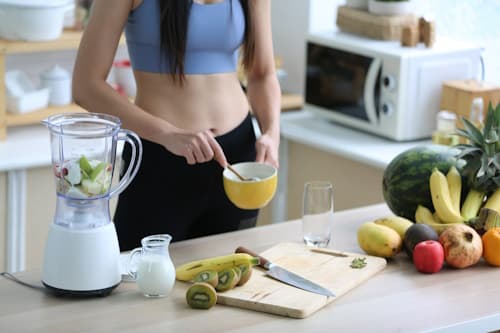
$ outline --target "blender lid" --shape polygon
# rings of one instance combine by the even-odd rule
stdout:
[[[47,8],[60,7],[69,5],[74,2],[70,0],[0,0],[0,6],[10,6],[14,7],[33,8]]]
[[[88,137],[100,137],[112,135],[120,130],[121,125],[121,121],[118,117],[107,114],[87,112],[81,112],[77,113],[64,113],[52,115],[40,122],[45,125],[55,134],[67,136]],[[86,126],[80,126],[84,124]]]

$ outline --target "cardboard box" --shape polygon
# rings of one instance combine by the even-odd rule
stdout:
[[[477,97],[482,97],[484,107],[482,111],[485,119],[488,108],[488,104],[491,102],[494,107],[500,102],[500,86],[496,86],[491,84],[474,80],[460,80],[456,81],[446,81],[443,83],[441,97],[441,109],[455,112],[457,115],[457,126],[463,129],[461,117],[469,118],[471,108],[473,99]]]
[[[404,27],[409,26],[418,28],[418,20],[417,16],[412,14],[402,15],[377,15],[361,9],[351,8],[347,6],[339,6],[337,12],[336,23],[340,30],[374,39],[383,40],[401,40]]]

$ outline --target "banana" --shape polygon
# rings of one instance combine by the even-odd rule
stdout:
[[[426,224],[433,228],[438,234],[439,235],[448,227],[452,225],[455,225],[455,223],[440,223],[434,218],[433,214],[429,209],[424,206],[418,204],[417,209],[415,215],[415,219],[416,223],[421,224]]]
[[[462,186],[462,180],[460,174],[455,166],[451,166],[446,176],[448,183],[451,201],[453,205],[455,211],[460,212],[460,206]]]
[[[434,168],[431,174],[430,179],[430,189],[433,205],[439,217],[443,222],[448,223],[462,223],[463,219],[459,212],[454,209],[451,199],[449,191],[448,183],[445,175],[438,169]]]
[[[463,220],[467,221],[477,216],[482,205],[485,197],[485,193],[472,189],[468,193],[465,199],[461,209],[461,213]],[[498,206],[500,208],[500,201]],[[493,206],[493,201],[491,203]],[[499,198],[500,199],[500,195]]]
[[[457,223],[425,223],[435,230],[439,236],[444,230],[451,226],[457,225]],[[419,222],[418,222],[416,223],[421,223]]]
[[[389,227],[394,230],[399,234],[401,238],[404,238],[404,235],[407,229],[412,225],[413,225],[413,222],[403,217],[397,216],[388,216],[388,217],[376,219],[374,222],[377,224],[382,225]]]
[[[433,214],[427,207],[420,205],[418,205],[415,214],[415,221],[416,223],[420,223],[431,224],[431,223],[438,224],[439,222],[434,218]]]
[[[435,211],[433,214],[432,212],[432,215],[434,219],[436,222],[437,223],[443,223],[445,222],[441,221],[439,217]]]
[[[252,266],[259,264],[259,258],[245,253],[236,253],[228,255],[203,259],[190,262],[177,267],[176,270],[176,278],[181,281],[191,281],[199,273],[205,271],[216,271],[218,272],[224,269],[248,264]]]
[[[487,208],[494,210],[500,213],[500,188],[498,188],[487,200],[484,207]]]

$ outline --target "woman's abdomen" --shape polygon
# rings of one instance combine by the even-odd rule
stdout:
[[[228,73],[208,75],[186,75],[186,79],[182,85],[173,82],[170,76],[163,74],[157,74],[141,72],[136,72],[137,88],[136,104],[146,111],[160,118],[164,119],[176,127],[187,130],[198,131],[209,129],[217,136],[228,132],[242,122],[249,112],[248,102],[235,73]]]

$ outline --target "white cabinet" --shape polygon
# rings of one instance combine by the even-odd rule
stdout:
[[[5,271],[6,268],[5,263],[6,249],[7,237],[6,233],[7,219],[7,178],[6,173],[0,171],[0,244],[4,244],[0,248],[0,271]]]
[[[334,207],[335,211],[364,206],[383,202],[382,187],[383,170],[333,154],[295,142],[289,142],[288,147],[288,159],[287,214],[286,219],[300,219],[302,212],[302,199],[304,185],[307,181],[320,180],[330,181],[333,185],[334,191]]]

